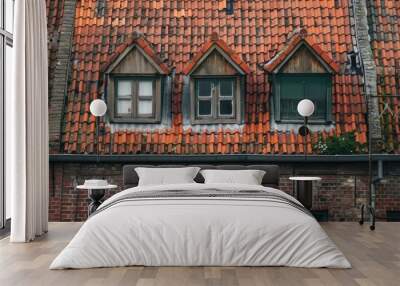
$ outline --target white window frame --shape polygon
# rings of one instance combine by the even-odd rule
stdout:
[[[13,27],[11,31],[6,31],[6,15],[5,11],[6,5],[6,1],[10,1],[14,8],[14,0],[0,0],[0,229],[4,228],[6,224],[6,204],[5,181],[5,137],[5,101],[5,88],[6,80],[5,82],[6,62],[5,60],[8,55],[6,55],[6,46],[13,48],[13,35],[12,33]]]

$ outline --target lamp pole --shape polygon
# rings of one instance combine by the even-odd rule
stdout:
[[[307,158],[307,136],[310,132],[307,126],[308,122],[308,118],[314,113],[315,107],[312,101],[308,99],[303,99],[298,103],[297,110],[300,116],[304,117],[304,125],[299,128],[299,135],[300,133],[303,137],[304,151],[304,155],[305,161]]]
[[[99,155],[100,150],[99,149],[99,137],[98,139],[99,133],[99,129],[100,117],[104,116],[106,114],[107,110],[107,106],[105,102],[100,99],[96,99],[91,102],[90,107],[90,111],[93,116],[95,116],[96,132],[96,153],[97,155],[96,160],[97,164],[100,160]]]
[[[99,161],[99,122],[100,124],[99,116],[97,116],[96,119],[96,155],[97,153],[96,159],[96,163],[99,163],[100,159]]]
[[[303,134],[304,138],[303,140],[304,146],[304,158],[306,161],[307,157],[307,137],[308,127],[307,129],[308,118],[306,115],[304,118],[304,136]]]

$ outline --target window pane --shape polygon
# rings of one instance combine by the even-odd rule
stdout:
[[[197,95],[201,97],[210,97],[212,94],[212,81],[208,80],[197,80],[197,89],[198,87]]]
[[[5,91],[4,98],[9,98],[12,96],[12,92],[14,87],[12,84],[12,77],[14,66],[14,60],[12,51],[13,51],[12,47],[11,47],[7,45],[5,47],[5,82],[4,80],[5,87]],[[11,188],[6,187],[5,190],[6,199],[5,206],[5,211],[6,219],[10,218],[11,216]],[[7,106],[9,105],[6,102]],[[0,97],[1,99],[1,94]],[[5,139],[7,138],[2,138]]]
[[[11,87],[12,89],[11,81],[12,71],[14,66],[12,49],[13,48],[8,45],[6,45],[5,56],[5,96],[6,98],[10,96],[11,96]]]
[[[121,97],[125,97],[129,96],[130,97],[132,93],[131,90],[132,90],[132,86],[131,81],[121,80],[119,81],[118,82],[118,96]]]
[[[315,106],[315,110],[312,116],[310,117],[313,119],[324,119],[326,116],[326,93],[327,93],[325,80],[321,79],[315,79],[313,78],[308,81],[306,85],[306,93],[305,97],[309,99],[313,102]]]
[[[211,100],[199,100],[198,105],[198,115],[200,116],[211,115]]]
[[[139,92],[138,90],[139,96],[145,96],[149,97],[153,96],[153,81],[139,81]]]
[[[4,27],[2,27],[2,23],[3,21],[2,22],[3,18],[2,20],[3,15],[2,6],[0,3],[0,29]],[[0,2],[1,4],[1,0]]]
[[[280,110],[282,119],[301,119],[301,116],[298,114],[297,109],[298,102],[304,98],[304,93],[303,78],[291,77],[282,78],[280,89],[281,87]]]
[[[13,28],[14,10],[14,0],[5,0],[5,28],[8,32],[13,33]]]
[[[132,106],[131,100],[122,99],[124,100],[119,99],[117,105],[117,113],[121,115],[124,115],[131,114],[131,110]]]
[[[138,109],[138,114],[141,115],[147,115],[152,114],[153,106],[152,100],[139,100]]]
[[[227,80],[221,80],[220,83],[220,96],[229,96],[229,97],[233,96],[233,80],[229,80],[231,79]]]
[[[233,104],[232,100],[221,100],[220,103],[220,115],[233,115]]]

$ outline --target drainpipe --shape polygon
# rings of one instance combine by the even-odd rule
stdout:
[[[370,229],[373,230],[375,229],[375,224],[376,212],[375,214],[376,208],[376,190],[377,186],[383,178],[383,161],[379,160],[377,163],[378,170],[377,175],[372,178],[370,195],[370,213],[371,211],[370,220]]]
[[[368,137],[369,177],[369,205],[367,206],[370,216],[370,229],[375,230],[375,207],[376,185],[381,179],[379,173],[377,178],[373,176],[372,155],[374,153],[379,152],[379,146],[382,139],[381,126],[379,112],[379,105],[377,93],[377,70],[372,50],[371,41],[369,33],[368,16],[368,12],[366,0],[351,0],[355,22],[354,20],[354,27],[357,46],[360,52],[361,61],[363,73],[365,99],[367,103],[367,115]],[[364,210],[365,206],[363,205],[361,209],[361,217],[360,224],[362,224],[364,220]],[[378,163],[378,173],[382,171],[382,163]]]
[[[379,103],[377,95],[377,70],[371,44],[371,39],[369,34],[368,15],[366,0],[352,0],[354,17],[355,21],[354,26],[357,46],[359,51],[363,74],[365,99],[367,103],[367,119],[369,138],[372,142],[370,152],[377,151],[379,144],[382,139],[381,126],[379,112]]]

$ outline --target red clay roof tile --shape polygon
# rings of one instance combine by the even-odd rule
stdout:
[[[327,64],[337,73],[334,77],[334,90],[332,98],[332,117],[335,123],[329,134],[321,133],[324,137],[349,131],[354,132],[359,143],[366,143],[365,101],[362,92],[362,77],[344,73],[348,52],[354,49],[352,39],[354,35],[350,25],[349,4],[345,1],[335,8],[332,0],[314,1],[302,0],[292,1],[290,7],[285,6],[283,1],[235,1],[235,15],[227,17],[225,11],[219,8],[221,1],[216,6],[210,1],[189,0],[184,2],[143,0],[139,2],[124,0],[107,0],[107,13],[103,18],[94,15],[95,1],[79,1],[76,6],[76,13],[71,64],[70,82],[67,95],[62,137],[64,153],[94,153],[95,122],[88,109],[90,101],[101,96],[101,72],[126,48],[134,43],[133,31],[140,31],[143,36],[136,39],[136,43],[169,73],[171,67],[175,67],[175,73],[171,84],[172,90],[171,107],[172,111],[171,126],[142,130],[133,125],[119,131],[112,131],[110,123],[106,122],[99,140],[102,153],[173,153],[177,154],[216,153],[222,154],[243,152],[250,153],[285,153],[290,154],[303,152],[302,137],[297,134],[297,130],[289,130],[278,133],[274,126],[270,112],[271,88],[266,74],[257,67],[275,55],[287,56],[289,52],[281,47],[287,45],[291,50],[302,40],[306,40]],[[238,128],[222,126],[214,130],[201,130],[197,127],[189,128],[185,124],[182,115],[183,77],[212,45],[217,45],[246,73],[245,122]],[[396,59],[400,57],[400,42],[395,35],[396,31],[385,30],[388,42],[373,37],[374,51],[377,61],[382,67],[384,82],[379,88],[380,94],[399,91],[396,85],[396,75],[392,71],[400,68],[396,66]],[[56,37],[59,25],[62,21],[61,9],[55,10],[49,3],[61,5],[59,0],[47,0],[49,36]],[[301,26],[309,32],[305,36],[294,35],[287,43],[287,35]],[[390,134],[394,138],[398,136],[398,118],[390,121],[393,127]],[[379,10],[376,21],[381,25],[391,23]],[[396,15],[400,15],[399,9],[392,0],[385,0],[392,7]],[[395,106],[399,102],[383,99]],[[162,61],[159,55],[168,60],[168,66]],[[312,145],[309,141],[307,148],[310,153]],[[54,56],[56,49],[52,50]]]

